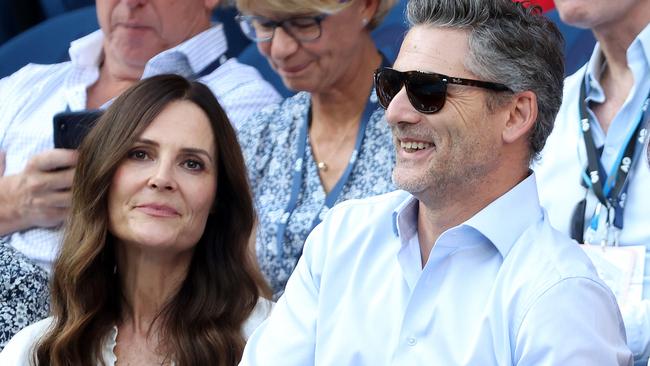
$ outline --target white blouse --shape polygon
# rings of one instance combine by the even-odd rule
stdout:
[[[0,354],[0,365],[7,366],[31,366],[30,361],[33,356],[33,348],[38,340],[45,334],[53,322],[53,318],[49,317],[26,327],[16,334],[7,344]],[[245,339],[247,340],[253,332],[269,315],[273,307],[274,303],[261,297],[256,306],[242,327]],[[101,357],[106,365],[116,365],[117,358],[114,352],[118,330],[115,325],[111,330],[109,335],[105,339],[102,349],[102,353]]]

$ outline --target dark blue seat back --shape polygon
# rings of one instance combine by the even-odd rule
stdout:
[[[70,11],[88,6],[92,6],[95,5],[95,0],[39,0],[40,5],[43,13],[46,18],[50,18]]]
[[[63,14],[47,20],[35,26],[13,38],[0,47],[0,77],[6,76],[16,71],[28,63],[34,63],[51,64],[65,61],[69,59],[68,50],[70,42],[92,32],[98,28],[94,5]]]
[[[13,37],[44,20],[44,17],[40,7],[39,0],[0,0],[0,45]]]
[[[591,31],[587,29],[582,29],[568,25],[562,22],[556,8],[545,13],[557,26],[564,37],[565,41],[564,51],[565,67],[565,77],[573,74],[587,62],[591,56],[596,41]]]
[[[234,18],[238,12],[235,7],[223,7],[214,11],[212,19],[223,24],[224,30],[228,45],[228,50],[230,55],[239,55],[251,42],[243,33]]]

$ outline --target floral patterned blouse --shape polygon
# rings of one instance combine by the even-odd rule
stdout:
[[[48,276],[46,272],[0,238],[0,349],[1,351],[13,335],[28,325],[48,316],[49,304]]]
[[[317,166],[308,142],[303,156],[297,156],[301,128],[305,125],[311,103],[309,92],[300,92],[278,105],[270,106],[253,116],[242,125],[238,132],[238,136],[247,166],[249,178],[258,214],[258,227],[256,247],[259,266],[272,288],[275,299],[279,297],[302,252],[302,248],[317,215],[321,216],[328,210],[325,205],[326,193],[321,183]],[[395,158],[395,152],[390,129],[384,118],[384,111],[379,108],[373,112],[367,124],[362,143],[352,170],[336,202],[382,194],[394,189],[391,179]],[[296,206],[288,218],[282,244],[276,242],[278,224],[288,206],[292,190],[294,167],[302,163],[302,179]],[[373,91],[369,101],[377,101]]]

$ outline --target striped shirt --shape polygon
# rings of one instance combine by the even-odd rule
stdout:
[[[97,81],[102,57],[103,33],[99,30],[73,42],[69,51],[71,61],[52,65],[28,65],[0,81],[0,150],[7,152],[5,176],[21,173],[30,158],[39,152],[53,148],[52,117],[69,107],[71,111],[84,110],[86,105],[86,89]],[[198,80],[209,86],[236,127],[250,115],[267,105],[279,102],[281,98],[271,85],[264,81],[256,69],[239,63],[232,57],[211,73]],[[227,45],[222,25],[217,24],[189,40],[152,58],[145,67],[143,78],[165,73],[173,73],[191,78],[227,52]],[[62,233],[60,229],[34,228],[12,234],[9,238],[10,244],[47,270],[56,256]]]

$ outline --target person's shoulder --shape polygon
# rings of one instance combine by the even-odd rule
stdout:
[[[552,286],[568,279],[581,279],[596,282],[600,285],[604,286],[590,260],[578,243],[563,233],[555,229],[548,220],[548,216],[545,211],[543,220],[538,223],[526,233],[526,237],[519,246],[519,251],[523,251],[521,266],[541,288]]]
[[[230,58],[220,66],[217,70],[222,69],[220,70],[224,72],[239,80],[240,84],[241,83],[260,80],[264,80],[262,76],[257,69],[249,65],[240,62],[234,57]]]
[[[255,307],[242,327],[242,331],[244,335],[245,339],[248,339],[253,332],[270,314],[275,304],[275,303],[265,298],[260,297]]]
[[[395,191],[384,194],[360,199],[352,199],[337,204],[325,214],[322,222],[309,234],[302,255],[313,273],[321,273],[325,267],[334,268],[344,267],[348,270],[352,268],[348,264],[362,258],[375,263],[377,259],[393,252],[393,248],[399,248],[394,241],[397,236],[395,223],[396,213],[403,205],[415,198],[407,192],[403,191]],[[329,273],[336,277],[342,273],[337,270]]]
[[[32,324],[24,328],[11,338],[0,354],[0,365],[29,365],[29,361],[34,347],[36,343],[49,329],[53,322],[53,318],[49,317]]]
[[[247,136],[264,137],[271,139],[279,132],[297,129],[309,107],[309,94],[305,92],[301,92],[282,101],[280,103],[268,105],[252,115],[245,121],[241,125],[238,130],[241,139]]]
[[[593,265],[580,246],[566,235],[553,228],[545,218],[528,229],[508,254],[500,270],[501,286],[504,296],[510,299],[513,318],[522,321],[532,308],[545,308],[550,304],[560,305],[575,301],[578,294],[596,299],[606,306],[610,306],[617,303],[611,291],[599,277]]]
[[[563,102],[569,99],[578,99],[579,95],[581,83],[583,82],[584,78],[588,65],[588,63],[584,65],[571,75],[567,76],[564,81],[563,96]]]
[[[264,79],[257,69],[251,66],[241,63],[235,58],[230,58],[216,70],[202,79],[202,81],[214,89],[220,94],[232,92],[240,90],[247,93],[264,93],[266,99],[270,99],[271,102],[279,102],[281,97],[272,85]],[[259,97],[259,95],[251,94],[251,97]]]
[[[63,84],[70,70],[70,62],[46,65],[40,64],[29,64],[23,67],[14,73],[0,80],[0,94],[3,99],[4,107],[10,106],[17,108],[30,101],[34,102],[34,98],[39,98],[41,99],[49,97],[49,94],[44,92],[44,90]]]
[[[357,199],[352,199],[336,204],[333,208],[329,210],[324,221],[328,224],[338,225],[347,221],[352,217],[363,218],[363,223],[371,223],[392,220],[394,211],[407,200],[413,197],[406,191],[396,190],[384,194]],[[353,222],[355,226],[359,222]]]
[[[401,190],[395,190],[383,194],[357,199],[351,199],[338,204],[332,209],[335,210],[366,209],[372,207],[377,207],[378,205],[385,206],[388,208],[393,209],[407,198],[412,197],[411,193]]]
[[[66,76],[71,64],[68,60],[68,62],[53,64],[29,64],[23,67],[14,73],[4,78],[14,84],[22,84],[28,86],[33,86],[34,83],[41,82],[45,79],[62,78],[60,77]]]

